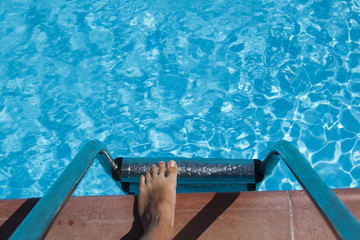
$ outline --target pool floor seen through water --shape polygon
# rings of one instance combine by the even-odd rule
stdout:
[[[263,159],[275,143],[282,139],[290,141],[301,151],[321,177],[332,188],[359,187],[360,173],[360,64],[359,60],[360,20],[358,1],[267,0],[259,1],[140,1],[92,1],[85,3],[81,1],[41,1],[26,0],[0,2],[0,134],[0,198],[19,198],[40,197],[45,193],[79,150],[82,143],[96,138],[104,143],[114,157],[177,157],[190,158]],[[110,195],[123,193],[105,173],[96,160],[76,190],[75,195]],[[284,163],[280,163],[272,175],[259,186],[259,190],[284,190],[301,188]]]

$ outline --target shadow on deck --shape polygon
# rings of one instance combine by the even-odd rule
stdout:
[[[336,235],[315,205],[304,191],[274,191],[270,192],[213,193],[177,194],[174,239],[336,239]],[[136,213],[136,197],[130,196],[123,196],[72,197],[66,204],[64,208],[56,219],[48,234],[46,239],[138,239],[142,233],[142,227]],[[8,239],[39,199],[16,199],[14,200],[0,200],[0,239]],[[333,190],[359,221],[360,219],[360,189],[337,189]]]

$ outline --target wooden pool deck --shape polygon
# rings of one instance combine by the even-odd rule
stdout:
[[[268,192],[246,192],[221,194],[209,193],[177,194],[174,239],[328,239],[337,239],[336,234],[304,191],[270,191]],[[45,239],[138,239],[142,232],[142,228],[136,213],[136,198],[132,196],[97,196],[93,197],[72,197],[58,216]],[[39,199],[17,199],[15,200],[0,200],[0,239],[7,239]],[[354,215],[360,221],[360,188],[355,189],[339,189],[333,190]]]

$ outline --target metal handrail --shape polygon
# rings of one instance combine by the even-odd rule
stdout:
[[[39,201],[10,238],[11,240],[36,239],[43,239],[47,233],[56,217],[76,188],[80,181],[87,171],[95,158],[97,157],[100,162],[108,173],[116,170],[117,166],[115,162],[109,154],[104,144],[97,140],[93,140],[84,145],[75,157],[65,169],[60,176],[44,196]]]
[[[114,179],[119,180],[121,168],[121,163],[111,157],[106,148],[100,141],[94,140],[85,144],[49,190],[39,201],[10,238],[11,240],[24,239],[40,239],[44,238],[58,214],[76,188],[95,158],[97,158],[108,174],[113,176]],[[360,224],[333,192],[320,178],[316,172],[308,162],[302,155],[290,142],[284,141],[279,141],[261,164],[259,168],[259,175],[269,175],[274,169],[280,160],[283,159],[298,181],[309,194],[319,208],[332,225],[337,234],[344,239],[360,239]]]
[[[272,150],[261,164],[260,170],[265,176],[270,174],[274,169],[280,160],[282,158],[302,186],[308,193],[327,219],[332,225],[337,234],[343,239],[360,239],[360,224],[356,219],[335,194],[322,180],[310,164],[303,156],[290,142],[284,141],[279,141],[272,149]]]

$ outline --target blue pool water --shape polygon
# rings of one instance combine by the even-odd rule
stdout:
[[[360,187],[360,1],[254,0],[228,1],[140,1],[54,1],[12,0],[0,2],[0,198],[21,198],[42,196],[56,179],[79,149],[81,143],[89,139],[99,139],[105,143],[113,156],[144,157],[264,158],[273,144],[280,139],[288,140],[298,147],[329,186],[334,188]],[[122,194],[96,161],[76,191],[76,195]],[[273,175],[259,186],[259,190],[276,190],[299,189],[299,185],[284,164],[280,163]]]

